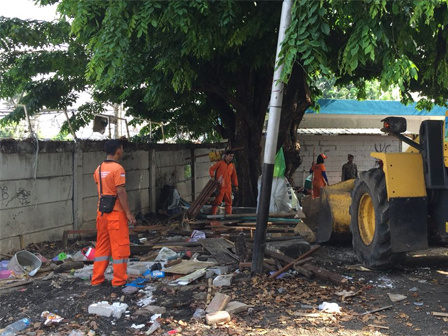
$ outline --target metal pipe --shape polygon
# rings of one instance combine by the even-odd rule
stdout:
[[[284,65],[279,63],[279,55],[282,43],[285,38],[286,31],[290,25],[291,19],[292,0],[283,0],[276,55],[275,68],[271,94],[267,134],[262,175],[261,189],[257,214],[257,219],[254,243],[252,265],[252,272],[260,275],[263,271],[263,264],[265,248],[267,224],[269,213],[269,209],[272,187],[273,174],[278,136],[278,132],[281,114],[283,95],[284,83],[280,80]]]

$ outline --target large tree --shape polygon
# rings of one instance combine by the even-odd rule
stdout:
[[[187,125],[198,133],[207,133],[213,128],[230,140],[233,146],[245,148],[237,157],[243,205],[255,205],[257,180],[260,172],[260,146],[265,115],[268,107],[281,5],[279,1],[248,2],[244,1],[134,1],[130,0],[96,1],[61,0],[58,9],[62,15],[64,25],[70,22],[71,35],[66,37],[69,46],[83,46],[80,60],[82,85],[91,87],[97,102],[124,103],[131,115],[154,120],[170,120]],[[360,99],[365,95],[365,82],[378,78],[384,90],[391,85],[398,85],[404,102],[411,101],[410,92],[420,92],[426,99],[419,102],[421,107],[446,103],[448,95],[447,34],[447,2],[440,0],[355,1],[343,0],[314,1],[296,0],[292,12],[292,23],[283,46],[282,61],[286,64],[283,80],[287,82],[279,137],[279,146],[283,145],[288,164],[286,174],[291,175],[301,162],[298,154],[297,129],[305,111],[320,93],[315,83],[317,76],[336,75],[341,86],[352,82],[358,89]],[[3,68],[13,80],[22,66],[19,58]],[[43,4],[58,2],[54,0],[41,0]],[[30,97],[33,88],[26,87]],[[0,94],[5,96],[2,82]],[[66,80],[79,77],[69,75]]]

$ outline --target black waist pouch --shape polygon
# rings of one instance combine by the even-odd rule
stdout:
[[[117,198],[115,196],[111,195],[102,195],[100,198],[99,208],[99,212],[104,213],[110,213],[112,212]]]

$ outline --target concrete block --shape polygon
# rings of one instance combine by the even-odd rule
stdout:
[[[266,245],[266,248],[277,253],[281,253],[294,259],[307,252],[310,250],[310,244],[302,239],[294,239],[292,240],[272,242],[268,242]]]
[[[213,281],[213,286],[218,287],[231,286],[232,282],[233,275],[231,274],[227,275],[218,275]]]
[[[230,316],[228,312],[226,311],[218,311],[218,312],[206,314],[206,321],[207,325],[213,325],[213,324],[229,322],[230,320]]]
[[[231,301],[233,302],[229,302],[225,309],[225,311],[226,311],[231,315],[237,314],[241,312],[247,311],[250,306],[240,302],[236,301]]]
[[[230,298],[228,295],[224,294],[218,292],[214,297],[206,309],[207,314],[208,313],[214,313],[223,310],[227,305],[230,300]]]

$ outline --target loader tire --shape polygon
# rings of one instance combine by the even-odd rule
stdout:
[[[385,269],[390,268],[403,261],[406,257],[406,253],[393,253],[391,241],[389,221],[389,202],[387,196],[387,192],[384,173],[380,168],[376,168],[360,173],[360,177],[355,182],[355,186],[352,192],[352,201],[350,209],[351,219],[352,243],[358,259],[365,266],[372,269]]]

